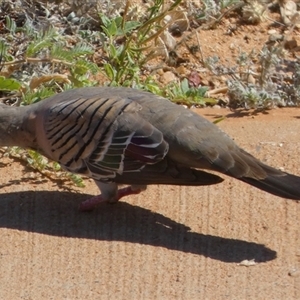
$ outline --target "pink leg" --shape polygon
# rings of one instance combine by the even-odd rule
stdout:
[[[84,201],[79,205],[79,210],[82,211],[90,211],[94,209],[97,205],[103,202],[107,202],[110,200],[104,199],[103,198],[101,194],[97,196],[95,196]],[[132,188],[133,187],[129,186],[118,190],[117,198],[116,201],[120,200],[122,197],[135,194],[138,194],[143,191],[142,189],[132,190]]]

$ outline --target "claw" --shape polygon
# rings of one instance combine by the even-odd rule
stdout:
[[[108,202],[110,202],[109,199],[104,199],[101,194],[97,196],[95,196],[84,201],[79,205],[79,211],[91,211],[97,206],[101,203]],[[130,186],[123,188],[118,190],[116,201],[112,202],[111,203],[117,202],[118,201],[122,198],[129,195],[138,194],[144,190],[145,189],[134,189]]]

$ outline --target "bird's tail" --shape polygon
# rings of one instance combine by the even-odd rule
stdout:
[[[300,200],[300,177],[288,173],[280,172],[283,174],[279,175],[270,174],[272,175],[267,174],[266,178],[261,180],[250,178],[244,177],[239,179],[240,180],[267,192],[280,197],[295,200]]]
[[[232,154],[234,161],[234,165],[223,173],[247,183],[271,194],[281,197],[294,200],[300,200],[300,177],[298,176],[287,173],[269,166],[263,163],[244,150],[240,149],[241,150],[237,153]]]

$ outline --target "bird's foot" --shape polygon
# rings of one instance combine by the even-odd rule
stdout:
[[[95,196],[84,201],[79,205],[79,210],[82,211],[91,211],[97,206],[101,203],[105,202],[109,202],[109,200],[102,197],[101,193],[100,195],[96,196]],[[144,190],[143,188],[138,189],[131,186],[129,186],[118,190],[116,200],[113,202],[116,202],[120,200],[121,198],[129,195],[138,194]]]

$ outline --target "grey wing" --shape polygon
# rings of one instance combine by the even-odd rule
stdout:
[[[48,113],[44,126],[50,149],[52,154],[52,158],[60,163],[62,167],[71,172],[84,174],[96,180],[106,181],[115,178],[117,173],[119,176],[125,172],[132,172],[141,170],[146,164],[154,164],[162,160],[168,151],[168,145],[164,140],[163,134],[148,122],[139,116],[138,112],[141,108],[138,104],[130,100],[119,97],[111,98],[102,98],[100,96],[91,98],[78,98],[64,101],[52,106]]]

